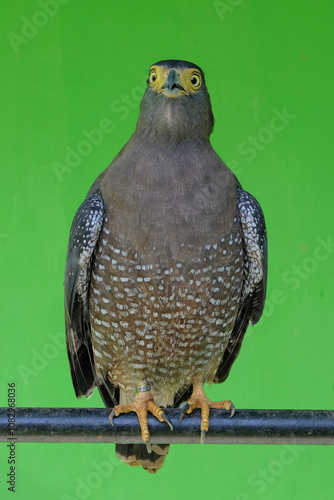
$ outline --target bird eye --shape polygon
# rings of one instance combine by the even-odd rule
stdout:
[[[152,70],[149,77],[149,81],[150,85],[153,85],[157,78],[157,74],[156,74],[155,70]]]
[[[196,89],[200,87],[201,83],[201,77],[199,73],[192,73],[191,77],[190,78],[190,82],[193,88]]]

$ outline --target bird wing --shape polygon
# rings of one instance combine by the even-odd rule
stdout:
[[[255,198],[250,194],[242,189],[239,184],[237,194],[238,211],[242,232],[244,251],[244,277],[241,295],[241,300],[231,337],[223,355],[222,361],[218,368],[215,377],[214,382],[219,383],[224,381],[228,376],[231,368],[239,353],[243,339],[249,323],[253,325],[257,323],[262,314],[264,306],[266,293],[267,273],[267,236],[264,216],[261,207]]]
[[[71,227],[67,255],[64,284],[65,294],[65,315],[67,351],[70,364],[72,380],[77,397],[79,398],[83,395],[90,397],[95,387],[95,370],[92,349],[89,310],[89,294],[91,265],[104,218],[104,203],[100,194],[97,192],[89,194],[76,213]]]

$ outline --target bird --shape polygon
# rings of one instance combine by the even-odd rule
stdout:
[[[235,408],[230,400],[211,402],[205,394],[204,385],[225,381],[240,350],[248,325],[258,323],[264,308],[267,278],[267,235],[264,215],[256,198],[243,189],[239,181],[214,150],[209,139],[215,122],[203,70],[192,62],[168,59],[151,65],[134,133],[109,166],[97,178],[75,215],[70,231],[64,280],[66,341],[72,379],[77,398],[90,397],[97,386],[104,403],[110,410],[111,425],[121,413],[137,412],[143,442],[138,444],[116,444],[116,455],[128,465],[141,466],[150,473],[155,473],[162,467],[170,445],[151,444],[147,416],[149,411],[164,425],[173,426],[163,410],[167,407],[180,408],[180,420],[198,407],[201,411],[200,441],[204,442],[209,426],[210,408],[223,408],[234,414]]]

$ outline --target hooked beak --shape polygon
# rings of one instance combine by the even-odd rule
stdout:
[[[189,94],[185,90],[181,83],[177,72],[175,69],[171,69],[168,73],[160,91],[169,97],[175,97],[179,96],[183,94]]]

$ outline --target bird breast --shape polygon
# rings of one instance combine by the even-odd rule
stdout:
[[[128,159],[124,167],[113,171],[113,183],[106,184],[103,194],[106,213],[92,268],[90,295],[90,308],[93,348],[97,372],[102,378],[108,373],[111,381],[126,391],[131,391],[143,381],[158,390],[176,391],[190,383],[197,372],[208,380],[213,377],[230,336],[237,312],[242,280],[243,251],[240,226],[236,205],[236,190],[233,177],[228,177],[222,167],[189,170],[182,168],[166,168],[162,171],[158,167],[142,170]],[[137,175],[140,170],[146,175]]]

